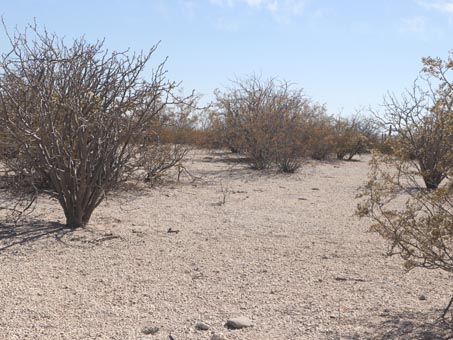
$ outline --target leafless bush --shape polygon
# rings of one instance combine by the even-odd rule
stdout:
[[[306,156],[308,148],[308,136],[305,124],[306,124],[306,119],[297,115],[291,117],[287,117],[282,121],[277,133],[274,137],[274,145],[275,149],[273,150],[275,162],[279,171],[287,173],[293,173],[302,166],[303,158]]]
[[[323,160],[327,159],[330,155],[334,153],[335,149],[335,138],[333,129],[332,124],[332,118],[325,115],[321,115],[315,119],[310,122],[307,126],[308,140],[308,155],[312,158],[316,160]]]
[[[198,103],[200,96],[193,93],[187,97],[183,95],[181,90],[176,98],[174,95],[174,99],[177,99],[174,104],[167,106],[163,114],[159,115],[159,121],[155,124],[153,134],[158,135],[161,143],[167,144],[192,145],[197,144],[196,137],[197,139],[196,132],[198,127],[199,117],[199,113],[202,109],[198,107]]]
[[[439,59],[425,58],[422,78],[417,82],[399,98],[394,95],[389,95],[385,102],[386,111],[383,117],[376,114],[382,126],[393,133],[387,141],[395,154],[402,162],[410,162],[417,172],[423,179],[427,188],[436,189],[447,176],[453,164],[453,155],[451,146],[453,145],[453,84],[446,78],[453,69],[453,62],[451,58],[444,62]],[[439,85],[436,89],[432,89],[432,80]],[[422,80],[425,86],[419,85]]]
[[[164,63],[159,64],[147,81],[142,76],[144,69],[157,47],[152,47],[148,53],[134,54],[127,52],[110,52],[104,49],[102,40],[91,44],[82,39],[77,39],[69,46],[54,34],[39,30],[31,25],[25,33],[16,32],[12,35],[7,34],[12,49],[0,57],[0,124],[17,149],[15,157],[20,166],[10,166],[15,176],[22,176],[23,182],[36,186],[34,173],[49,183],[48,192],[58,199],[65,213],[67,226],[71,228],[83,227],[87,224],[94,210],[111,190],[127,176],[129,162],[136,157],[138,150],[133,142],[150,129],[150,125],[164,110],[171,99],[175,83],[166,81]],[[26,173],[22,172],[21,165],[25,164]]]
[[[232,150],[240,152],[247,156],[252,167],[256,169],[265,169],[276,163],[282,171],[294,172],[300,165],[299,159],[306,153],[302,126],[306,120],[324,110],[322,106],[312,104],[311,99],[305,96],[301,90],[292,90],[288,82],[271,79],[263,82],[259,77],[253,76],[243,80],[239,80],[234,83],[235,88],[229,89],[223,93],[218,91],[216,106],[224,125],[225,142]]]
[[[200,125],[198,129],[198,146],[203,148],[214,149],[218,149],[232,147],[226,143],[225,123],[219,116],[215,109],[209,108],[203,111],[202,119],[200,119]]]
[[[371,162],[371,169],[368,183],[361,190],[359,196],[365,200],[358,205],[357,214],[362,217],[369,217],[373,222],[371,230],[377,232],[390,242],[389,255],[397,254],[403,258],[407,269],[418,267],[429,269],[440,269],[453,273],[453,183],[449,181],[440,187],[430,190],[423,187],[416,169],[408,162],[396,162],[393,156],[375,154]]]
[[[141,150],[140,158],[141,166],[145,171],[145,181],[153,184],[160,180],[169,170],[178,167],[183,167],[183,161],[190,149],[184,145],[176,144],[156,144],[152,145],[146,145]]]
[[[183,97],[181,94],[178,101],[173,105],[168,105],[166,109],[158,118],[147,132],[143,134],[140,144],[139,154],[137,163],[137,167],[145,170],[145,181],[153,184],[160,179],[170,170],[177,167],[184,168],[183,161],[191,149],[193,144],[197,144],[196,137],[196,125],[198,118],[195,114],[198,109],[197,105],[199,97],[193,95],[189,97]]]
[[[442,269],[453,272],[453,186],[451,179],[439,187],[441,181],[453,173],[452,145],[453,139],[453,120],[451,107],[452,99],[451,85],[445,77],[446,69],[453,67],[453,60],[449,59],[445,62],[427,57],[424,61],[424,71],[429,75],[437,77],[440,81],[438,89],[429,93],[431,101],[425,97],[429,94],[417,87],[399,102],[394,98],[387,105],[389,110],[386,117],[397,135],[391,138],[394,151],[394,155],[375,154],[371,163],[371,170],[369,182],[362,190],[360,196],[367,199],[359,207],[359,215],[371,217],[376,223],[372,228],[392,242],[392,249],[403,256],[410,268],[417,266]]]
[[[353,159],[354,156],[368,151],[369,140],[360,130],[360,118],[356,116],[350,119],[344,118],[339,118],[335,119],[333,124],[334,138],[334,147],[337,158],[342,160],[344,159],[349,161]]]
[[[451,57],[446,61],[430,58],[424,59],[424,75],[438,80],[438,88],[425,90],[416,86],[399,100],[393,97],[387,103],[387,113],[385,123],[389,124],[396,135],[390,138],[394,155],[373,155],[369,182],[361,190],[359,197],[365,198],[357,209],[358,216],[371,218],[374,223],[371,228],[390,242],[390,254],[398,254],[403,258],[408,269],[419,267],[430,269],[441,269],[451,273],[453,269],[453,183],[450,178],[453,173],[452,147],[453,143],[452,87],[446,76],[453,67],[453,61]],[[453,298],[448,307],[452,304]]]

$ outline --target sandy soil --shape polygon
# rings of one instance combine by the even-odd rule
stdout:
[[[175,339],[210,339],[213,333],[222,334],[229,339],[439,339],[446,327],[432,323],[448,302],[452,289],[452,275],[437,271],[414,270],[406,274],[399,259],[385,257],[386,246],[379,236],[366,232],[370,222],[353,217],[357,187],[365,182],[368,168],[366,157],[358,162],[310,162],[294,175],[253,172],[230,155],[220,153],[210,154],[198,151],[186,166],[199,179],[192,183],[188,178],[150,190],[117,194],[96,210],[89,228],[71,233],[65,232],[58,223],[64,220],[56,201],[42,200],[32,221],[14,228],[0,227],[0,339],[168,339],[170,334]],[[227,318],[242,316],[252,319],[254,327],[230,331],[224,327]],[[211,325],[208,331],[195,330],[197,320]],[[144,335],[143,327],[159,327],[157,334]],[[169,228],[180,233],[167,233]]]

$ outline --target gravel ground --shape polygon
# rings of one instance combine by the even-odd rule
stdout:
[[[0,226],[0,339],[170,339],[210,339],[213,334],[223,334],[225,339],[440,339],[447,326],[433,323],[452,293],[452,275],[438,271],[414,270],[406,273],[397,257],[385,257],[386,245],[378,235],[367,232],[369,221],[354,217],[357,188],[367,179],[367,156],[356,162],[309,162],[294,175],[255,172],[229,154],[196,151],[186,166],[197,179],[193,182],[186,178],[180,183],[168,183],[152,190],[122,192],[112,196],[97,209],[88,228],[70,233],[60,228],[64,219],[56,201],[41,199],[32,221],[16,227]],[[224,328],[227,319],[238,316],[248,317],[254,326],[236,330]],[[199,320],[209,325],[209,330],[197,330],[195,326]]]

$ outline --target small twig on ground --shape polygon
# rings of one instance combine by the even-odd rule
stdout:
[[[221,199],[218,203],[219,206],[221,206],[225,204],[230,194],[230,189],[228,184],[225,186],[224,187],[222,182],[221,184],[220,191],[222,193],[222,197]]]
[[[445,318],[453,303],[453,296],[452,296],[447,306],[444,310],[441,316],[441,319],[445,319]]]
[[[177,180],[178,184],[180,182],[180,178],[183,174],[190,178],[191,181],[194,182],[197,180],[201,179],[201,178],[194,175],[181,163],[180,162],[177,166],[177,172],[178,172],[177,176]]]

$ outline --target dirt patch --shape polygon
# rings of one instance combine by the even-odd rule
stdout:
[[[71,233],[60,229],[64,219],[56,201],[44,200],[37,206],[36,219],[28,224],[0,227],[0,339],[167,339],[170,334],[175,339],[210,339],[212,332],[223,333],[227,339],[435,339],[447,331],[447,326],[433,323],[450,298],[452,276],[442,272],[417,270],[405,273],[399,259],[385,257],[386,246],[378,236],[367,232],[369,222],[354,217],[356,190],[366,179],[368,169],[366,157],[359,162],[306,163],[295,175],[255,172],[240,161],[229,160],[227,154],[209,154],[201,151],[194,154],[187,167],[197,179],[164,186],[138,194],[133,192],[111,197],[96,210],[89,228]],[[232,331],[224,327],[227,320],[241,315],[251,320],[254,326]],[[199,320],[209,325],[209,330],[198,330],[195,326]],[[151,334],[143,334],[143,329],[156,330]]]

